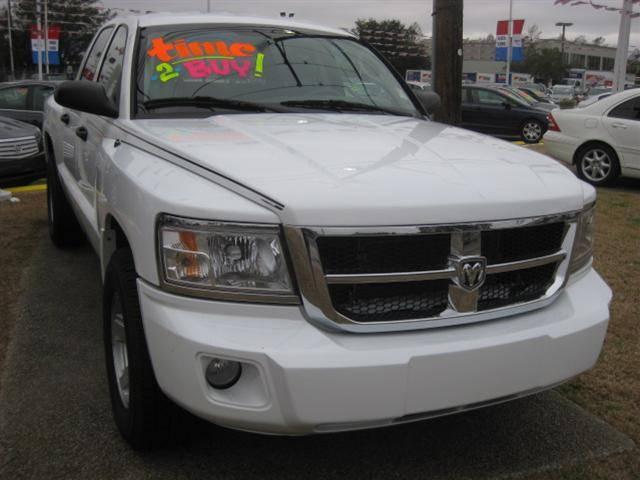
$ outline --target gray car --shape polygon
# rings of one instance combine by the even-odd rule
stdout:
[[[39,128],[35,126],[13,119],[5,117],[0,117],[0,187],[6,187],[34,180],[45,176],[46,166],[44,152],[42,146],[42,136]]]

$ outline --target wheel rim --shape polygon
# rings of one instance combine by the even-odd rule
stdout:
[[[525,139],[532,141],[537,141],[541,138],[542,134],[542,128],[538,123],[534,122],[529,122],[524,125],[523,130],[523,135]]]
[[[594,149],[587,151],[583,157],[582,166],[582,172],[587,179],[596,182],[600,182],[606,179],[610,174],[613,166],[612,161],[608,153],[601,149]]]
[[[128,356],[127,351],[127,341],[124,323],[124,316],[118,293],[113,295],[111,310],[111,342],[114,372],[121,401],[126,409],[129,405],[129,398],[130,390]]]

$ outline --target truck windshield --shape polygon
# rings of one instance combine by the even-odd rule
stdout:
[[[137,58],[134,115],[139,118],[207,116],[219,113],[258,111],[295,112],[312,110],[417,116],[421,115],[401,84],[385,64],[368,48],[352,38],[321,35],[303,31],[269,27],[226,27],[207,25],[180,25],[146,28],[141,31]]]

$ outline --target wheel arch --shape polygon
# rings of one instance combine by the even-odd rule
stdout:
[[[577,162],[582,151],[590,147],[599,145],[604,146],[612,150],[615,156],[615,160],[620,164],[620,157],[616,149],[612,145],[605,141],[598,139],[593,139],[589,140],[586,140],[575,149],[572,160],[572,165],[577,165]]]
[[[127,234],[121,223],[112,213],[107,213],[104,220],[101,242],[101,256],[102,276],[104,278],[110,259],[117,250],[125,248],[131,249],[131,243]]]

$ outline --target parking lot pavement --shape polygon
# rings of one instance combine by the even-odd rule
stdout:
[[[238,478],[471,478],[506,478],[580,462],[634,448],[630,439],[553,391],[503,405],[449,417],[381,430],[298,438],[263,437],[209,426],[187,445],[142,456],[130,450],[119,437],[110,416],[101,340],[99,261],[88,248],[64,253],[53,248],[43,236],[26,272],[23,301],[8,357],[0,395],[0,478],[112,478],[116,479],[169,478],[233,479]]]

